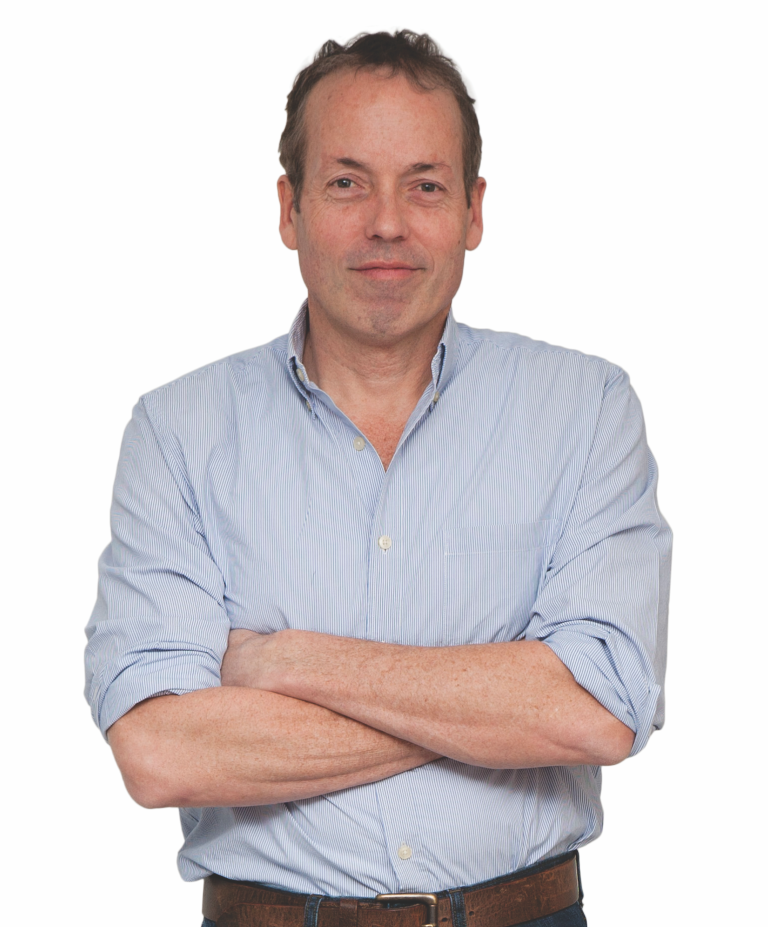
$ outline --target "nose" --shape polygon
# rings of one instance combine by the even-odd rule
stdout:
[[[369,209],[366,226],[366,236],[370,239],[377,239],[389,242],[402,240],[408,237],[408,226],[405,211],[405,205],[395,191],[377,191],[374,196],[369,197],[368,201]]]

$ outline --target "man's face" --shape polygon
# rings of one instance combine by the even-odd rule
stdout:
[[[445,317],[461,281],[465,251],[476,248],[482,236],[481,202],[486,182],[479,180],[468,208],[463,180],[462,128],[458,105],[449,91],[419,92],[401,74],[391,78],[384,72],[344,71],[322,79],[311,92],[304,117],[307,142],[304,182],[299,213],[294,207],[292,191],[285,176],[278,183],[281,202],[281,234],[287,247],[298,249],[302,275],[308,289],[310,313],[320,313],[339,332],[374,345],[391,343]]]

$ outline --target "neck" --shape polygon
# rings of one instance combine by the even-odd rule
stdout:
[[[328,394],[341,409],[363,403],[369,408],[377,408],[384,412],[410,400],[411,411],[432,378],[431,363],[439,344],[447,316],[447,311],[440,314],[418,329],[399,337],[387,339],[367,339],[340,330],[327,322],[322,313],[313,313],[310,303],[309,322],[302,359],[310,379]]]
[[[382,340],[358,338],[329,324],[322,313],[313,313],[310,302],[309,323],[302,360],[309,376],[360,429],[377,449],[386,468],[407,420],[432,378],[431,363],[439,344],[447,316],[447,311],[432,319],[422,327],[401,337]]]

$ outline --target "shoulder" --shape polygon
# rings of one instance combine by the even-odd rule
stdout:
[[[551,344],[516,333],[474,328],[462,323],[457,323],[458,362],[460,367],[468,365],[494,365],[499,373],[548,381],[553,385],[553,380],[566,384],[568,380],[592,384],[607,390],[620,381],[628,381],[628,376],[622,368],[606,359],[571,348]]]
[[[283,335],[269,343],[240,352],[218,360],[190,372],[150,391],[140,397],[140,402],[155,425],[159,429],[180,432],[203,428],[219,428],[225,424],[234,411],[246,403],[252,415],[269,400],[270,393],[282,376],[288,378],[287,367],[288,335]]]

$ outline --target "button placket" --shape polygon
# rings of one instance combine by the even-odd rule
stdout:
[[[382,780],[376,784],[377,797],[381,816],[381,822],[388,847],[388,853],[400,884],[400,890],[410,890],[419,879],[429,875],[425,867],[427,861],[421,851],[421,820],[414,790],[418,789],[418,773],[410,786],[404,784],[401,780],[396,784],[388,780]],[[407,778],[412,778],[414,770],[402,774]]]
[[[377,496],[375,510],[372,514],[368,570],[367,633],[370,640],[397,641],[399,634],[402,562],[397,545],[397,537],[389,533],[391,514],[397,519],[396,511],[390,510],[390,495],[392,480],[397,475],[394,463],[383,475]],[[395,853],[398,843],[393,849]]]

